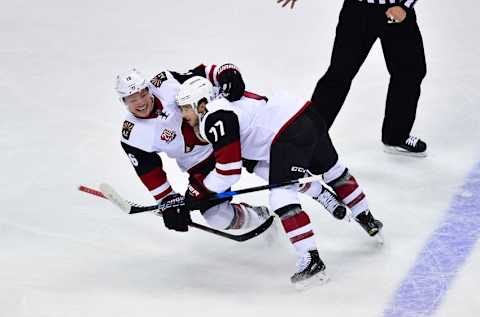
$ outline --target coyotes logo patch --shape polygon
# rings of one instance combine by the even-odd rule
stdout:
[[[159,88],[163,82],[167,80],[167,76],[165,72],[162,72],[156,75],[156,76],[152,78],[150,82],[156,87]]]
[[[175,139],[176,135],[175,131],[174,130],[166,129],[162,132],[160,139],[166,142],[167,143],[169,143]]]
[[[123,124],[122,131],[122,137],[127,140],[129,139],[131,132],[134,126],[134,123],[130,122],[126,120],[125,120]]]

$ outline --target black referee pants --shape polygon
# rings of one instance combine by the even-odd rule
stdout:
[[[416,21],[416,16],[414,10],[408,10],[406,19],[402,23],[388,24],[385,13],[389,5],[371,4],[354,0],[345,0],[338,22],[330,66],[324,76],[318,81],[312,97],[312,101],[315,107],[324,118],[328,128],[332,125],[345,100],[353,79],[364,62],[376,39],[380,38],[382,48],[390,78],[389,86],[386,101],[385,115],[382,130],[382,142],[391,145],[399,144],[405,141],[410,134],[415,119],[421,83],[426,74],[426,64],[422,37]]]

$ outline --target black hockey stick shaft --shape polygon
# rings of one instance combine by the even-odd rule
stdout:
[[[322,176],[318,175],[308,177],[287,181],[275,184],[270,184],[246,188],[244,189],[229,191],[218,193],[208,198],[208,199],[196,202],[196,204],[201,205],[209,201],[214,201],[232,197],[237,195],[249,193],[264,190],[268,190],[281,187],[297,184],[303,184],[320,180]],[[185,206],[185,202],[181,202],[176,204],[163,204],[147,206],[132,206],[130,212],[131,213],[138,213],[150,211],[157,209],[161,211],[169,208]]]
[[[238,235],[230,234],[226,232],[215,229],[211,227],[205,226],[191,221],[188,225],[191,227],[199,229],[213,234],[219,236],[232,240],[240,242],[246,241],[255,237],[259,235],[268,229],[272,224],[275,216],[271,216],[257,227],[245,233]]]
[[[267,230],[273,223],[274,218],[275,217],[271,216],[261,224],[255,228],[245,233],[238,235],[230,234],[226,232],[215,229],[214,228],[190,221],[188,224],[190,227],[194,228],[225,238],[235,241],[240,242],[246,241],[255,237]],[[92,195],[112,201],[116,205],[122,209],[122,207],[113,201],[100,191],[92,188],[87,187],[82,185],[78,187],[79,190]],[[159,210],[156,214],[162,217],[162,214]],[[130,208],[136,207],[137,208],[142,208],[137,206],[131,206]],[[116,199],[123,199],[122,197],[116,197]],[[130,210],[129,214],[133,213]]]

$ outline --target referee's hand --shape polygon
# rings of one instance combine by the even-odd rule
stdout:
[[[290,2],[290,8],[293,9],[297,0],[277,0],[277,3],[282,3],[282,7],[286,7]]]
[[[386,11],[386,15],[388,20],[388,23],[399,23],[403,22],[406,17],[407,14],[405,10],[400,6],[393,6]]]

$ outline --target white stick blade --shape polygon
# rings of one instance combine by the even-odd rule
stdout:
[[[130,213],[131,209],[131,205],[118,194],[113,188],[113,187],[108,184],[104,183],[101,183],[99,187],[100,191],[113,203],[117,206],[123,211],[127,213]]]
[[[302,184],[309,183],[322,180],[322,175],[315,175],[313,176],[307,177],[299,179],[298,180],[298,184]]]

